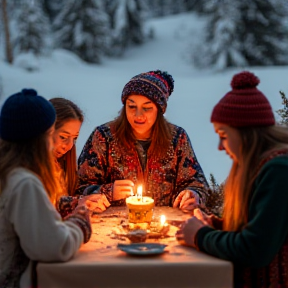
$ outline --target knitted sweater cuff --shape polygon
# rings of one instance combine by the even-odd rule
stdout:
[[[201,251],[205,251],[203,243],[205,235],[210,232],[214,231],[215,229],[212,228],[208,226],[203,226],[205,227],[200,228],[195,236],[195,245],[197,249]]]
[[[79,226],[83,233],[84,239],[84,243],[86,243],[90,240],[92,232],[91,223],[90,224],[90,219],[86,219],[81,215],[75,213],[75,214],[68,215],[64,220],[65,221],[70,221]]]
[[[57,211],[59,212],[62,218],[64,218],[70,214],[71,214],[78,204],[78,199],[77,197],[67,196],[61,196],[59,200],[57,201],[56,206]]]

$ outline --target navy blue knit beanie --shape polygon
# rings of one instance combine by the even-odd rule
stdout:
[[[156,104],[161,110],[164,115],[167,106],[167,102],[169,97],[173,91],[174,87],[174,80],[171,75],[164,71],[159,70],[149,71],[151,72],[142,73],[133,77],[125,86],[122,92],[122,103],[124,104],[127,99],[128,95],[140,95],[144,96],[148,98]]]
[[[55,110],[52,104],[47,100],[41,96],[37,95],[37,91],[30,89],[23,89],[21,92],[14,94],[7,98],[2,107],[0,117],[0,138],[7,141],[16,142],[31,139],[47,131],[53,124],[55,122],[56,116]]]

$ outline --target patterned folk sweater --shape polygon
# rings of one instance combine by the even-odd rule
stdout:
[[[165,158],[160,159],[148,153],[145,169],[142,169],[137,150],[138,141],[133,149],[127,149],[116,139],[110,122],[97,127],[92,133],[88,139],[82,151],[78,161],[79,167],[78,171],[79,181],[79,185],[77,192],[81,194],[104,193],[112,205],[123,205],[125,201],[112,201],[112,194],[113,184],[115,180],[129,179],[134,182],[135,186],[140,184],[143,185],[143,196],[148,196],[153,198],[156,206],[171,206],[179,192],[189,189],[199,194],[200,198],[201,204],[205,204],[208,185],[203,172],[198,162],[186,131],[180,127],[172,125],[173,137]]]

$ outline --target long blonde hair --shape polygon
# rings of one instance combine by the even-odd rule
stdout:
[[[19,142],[13,142],[7,141],[0,139],[0,196],[7,183],[7,177],[10,172],[14,169],[20,167],[26,168],[31,171],[39,177],[43,184],[50,198],[52,203],[55,203],[56,197],[56,193],[58,190],[58,183],[55,181],[54,174],[55,169],[54,164],[54,157],[51,152],[48,148],[48,137],[50,137],[47,131],[32,139],[27,140]]]
[[[171,126],[169,122],[165,118],[159,108],[158,110],[157,117],[155,122],[152,128],[151,139],[151,144],[147,153],[159,156],[164,156],[168,149],[172,138]],[[127,119],[125,106],[126,102],[122,109],[120,110],[119,115],[112,123],[111,126],[114,128],[116,136],[120,141],[123,145],[129,148],[133,147],[136,140],[134,135],[130,124]]]
[[[224,224],[223,229],[229,231],[239,231],[247,222],[249,200],[255,179],[258,173],[260,161],[268,156],[275,150],[284,149],[288,149],[288,128],[277,126],[269,126],[267,127],[253,127],[237,128],[241,138],[241,142],[240,158],[238,163],[233,162],[230,172],[225,185],[225,190],[224,211],[223,216]]]
[[[49,100],[55,108],[56,114],[55,130],[59,129],[67,122],[71,120],[79,120],[82,124],[84,120],[84,116],[82,110],[73,102],[67,99],[59,97],[57,97]],[[76,148],[75,143],[71,149],[64,154],[61,158],[63,160],[64,164],[65,177],[67,182],[68,190],[69,195],[74,195],[77,185],[77,161]]]

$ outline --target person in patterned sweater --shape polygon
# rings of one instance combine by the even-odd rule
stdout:
[[[260,81],[254,74],[247,71],[243,71],[233,77],[231,84],[232,88],[214,107],[211,118],[215,131],[219,136],[219,150],[225,150],[233,162],[225,187],[225,196],[223,220],[212,215],[208,216],[196,209],[193,217],[188,220],[177,233],[177,239],[186,245],[194,247],[213,256],[232,261],[234,265],[234,287],[258,288],[273,287],[288,287],[288,176],[288,135],[287,128],[275,124],[275,120],[271,106],[264,94],[256,87]]]
[[[174,88],[174,81],[171,75],[166,72],[158,70],[139,74],[133,77],[125,86],[122,92],[122,99],[123,107],[118,116],[115,120],[97,127],[90,135],[78,159],[79,169],[78,167],[79,185],[77,192],[84,195],[92,195],[86,198],[95,203],[93,208],[102,211],[107,208],[107,199],[111,205],[123,205],[127,197],[136,192],[136,186],[143,185],[143,196],[153,197],[156,206],[169,206],[178,207],[185,211],[191,211],[200,206],[205,204],[208,185],[203,172],[192,147],[189,137],[184,129],[168,122],[163,115],[166,111],[167,101]]]

